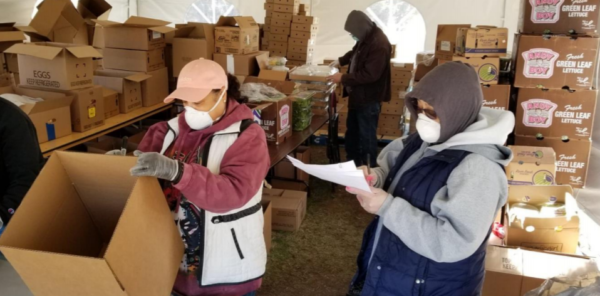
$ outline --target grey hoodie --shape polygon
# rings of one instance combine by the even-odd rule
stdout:
[[[401,239],[410,249],[423,256],[437,262],[456,262],[471,256],[484,240],[489,231],[496,214],[506,201],[508,192],[506,175],[501,167],[506,165],[512,160],[512,152],[503,145],[514,127],[515,119],[511,112],[482,108],[477,120],[463,132],[455,135],[442,144],[433,146],[425,142],[420,149],[408,159],[398,173],[389,190],[390,194],[377,214],[381,217],[375,240],[376,245],[383,225]],[[422,158],[433,155],[446,149],[457,149],[471,152],[450,175],[446,186],[437,192],[431,204],[431,215],[414,207],[402,198],[395,198],[391,195],[402,174],[419,162]],[[372,170],[378,175],[376,187],[381,188],[396,160],[404,147],[402,139],[398,139],[386,147],[378,157],[379,168]]]

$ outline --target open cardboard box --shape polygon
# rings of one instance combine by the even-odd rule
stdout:
[[[140,79],[147,76],[147,79],[141,81],[142,93],[142,107],[150,107],[164,102],[164,100],[169,94],[168,83],[169,81],[167,68],[163,68],[158,70],[149,72],[137,72],[133,71],[111,70],[98,71],[98,73],[108,73],[119,74],[128,77],[139,77]],[[136,76],[138,75],[145,75],[143,76]]]
[[[143,103],[143,82],[150,78],[152,76],[141,73],[131,75],[131,74],[120,71],[102,70],[96,70],[94,78],[94,83],[115,91],[120,94],[120,113],[125,114],[142,107]]]
[[[178,26],[174,34],[174,38],[172,42],[173,46],[173,77],[177,77],[185,65],[194,60],[202,58],[210,60],[213,56],[215,48],[215,43],[214,32],[215,26],[211,24],[195,23],[189,23],[187,24]]]
[[[43,143],[72,134],[71,119],[71,112],[70,106],[73,100],[73,96],[66,96],[65,94],[29,89],[13,86],[0,87],[0,94],[9,93],[44,99],[44,101],[34,104],[27,104],[20,107],[31,119],[36,129],[39,143]]]
[[[269,58],[269,52],[262,51],[248,54],[232,54],[214,53],[214,61],[221,65],[226,72],[233,75],[244,76],[253,76],[257,75],[260,71],[260,67],[257,61],[267,59]]]
[[[566,185],[564,186],[511,186],[509,190],[508,204],[506,210],[506,220],[507,225],[506,244],[510,246],[520,247],[572,254],[576,254],[579,238],[579,220],[577,203],[573,196],[573,190],[571,186]],[[522,220],[518,217],[511,221],[510,215],[513,205],[520,203],[537,206],[547,203],[553,199],[555,202],[564,204],[566,209],[566,215],[561,217],[547,218],[549,217],[525,218]]]
[[[0,54],[13,45],[17,43],[22,43],[26,39],[25,34],[17,29],[14,25],[16,23],[10,22],[12,23],[0,23]]]
[[[242,17],[244,16],[229,17],[221,16],[216,25],[215,32],[215,53],[236,54],[247,54],[259,51],[260,28],[256,22],[252,17]]]
[[[88,43],[86,44],[92,45],[94,44],[94,40],[96,33],[96,23],[92,20],[108,20],[112,7],[109,3],[104,0],[79,0],[77,4],[77,9],[81,15],[84,19],[88,37]],[[104,46],[100,47],[104,49]]]
[[[175,31],[176,29],[167,26],[169,22],[154,19],[135,16],[131,16],[127,21],[121,23],[105,20],[96,20],[97,24],[103,27],[104,46],[107,48],[136,50],[154,50],[166,47],[166,39],[165,34]]]
[[[144,73],[156,71],[166,67],[166,60],[165,49],[161,48],[150,50],[133,50],[109,48],[105,48],[103,51],[103,68],[109,69],[138,72],[144,72]]]
[[[556,168],[556,156],[555,152],[552,148],[548,147],[518,146],[508,146],[512,151],[514,156],[510,164],[506,168],[506,172],[509,185],[551,185],[555,184]]]
[[[24,32],[30,37],[32,41],[50,41],[62,43],[67,43],[87,45],[89,41],[84,19],[77,10],[70,0],[56,0],[52,1],[44,1],[39,4],[37,13],[33,17],[28,26],[17,27]]]
[[[439,24],[437,28],[436,42],[435,47],[435,57],[439,59],[446,60],[451,60],[455,52],[457,35],[459,29],[464,28],[470,28],[472,24]]]
[[[0,249],[35,296],[79,296],[84,295],[127,296],[170,295],[183,255],[184,246],[158,181],[154,178],[133,178],[128,170],[136,164],[136,158],[62,152],[55,152],[43,169],[0,239]]]

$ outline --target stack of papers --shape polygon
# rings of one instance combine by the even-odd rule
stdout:
[[[343,163],[327,165],[314,165],[306,164],[292,157],[287,156],[288,160],[297,168],[311,175],[324,180],[341,185],[359,189],[367,192],[371,192],[370,186],[369,186],[362,170],[358,170],[353,161]]]

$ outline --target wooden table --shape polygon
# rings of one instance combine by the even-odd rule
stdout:
[[[154,115],[168,110],[172,107],[172,103],[166,104],[162,103],[151,107],[144,107],[133,111],[127,114],[121,114],[106,120],[104,125],[82,133],[74,133],[68,136],[60,138],[45,143],[39,144],[44,157],[48,157],[55,151],[60,151],[69,149],[73,147],[93,140],[112,132],[128,126]]]
[[[303,131],[297,132],[293,132],[291,137],[289,138],[283,143],[279,145],[271,144],[268,145],[271,163],[271,167],[273,167],[291,153],[320,129],[326,124],[328,120],[328,116],[313,116],[311,124],[308,128]]]

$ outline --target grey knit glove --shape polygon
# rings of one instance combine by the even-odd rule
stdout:
[[[149,153],[145,153],[135,150],[134,155],[138,157],[137,163],[130,171],[131,175],[137,177],[149,176],[178,183],[183,173],[183,165],[177,161],[155,152]]]

